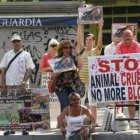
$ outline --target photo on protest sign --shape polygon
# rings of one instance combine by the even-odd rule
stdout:
[[[49,60],[48,60],[51,67],[54,73],[64,72],[67,71],[76,70],[76,67],[71,57],[66,56],[62,58],[57,58]]]
[[[48,112],[49,114],[49,94],[48,94],[46,89],[38,88],[33,88],[31,89],[32,93],[32,113],[34,111],[39,113],[44,112]]]
[[[122,38],[123,34],[123,31],[127,29],[128,29],[132,31],[134,35],[134,39],[137,40],[137,33],[138,27],[137,23],[113,23],[112,26],[112,40],[115,38],[113,37],[117,37]]]
[[[33,124],[33,129],[36,130],[44,130],[50,128],[50,115],[49,111],[50,113],[49,106],[49,95],[46,89],[44,88],[33,88],[31,89],[32,95],[32,104],[30,116],[31,116]]]
[[[14,124],[18,124],[19,120],[18,107],[19,106],[15,103],[9,103],[3,104],[5,103],[0,103],[0,127],[2,127],[4,125],[9,125],[9,126],[13,124],[14,122]]]
[[[88,5],[90,6],[83,7],[79,7],[78,10],[79,17],[78,22],[80,22],[82,24],[90,24],[97,23],[101,20],[103,19],[103,7],[102,6],[98,6]]]
[[[136,53],[137,54],[129,54],[106,56],[89,57],[89,75],[90,85],[89,87],[90,93],[92,97],[93,102],[110,102],[127,101],[131,101],[140,100],[140,54]]]

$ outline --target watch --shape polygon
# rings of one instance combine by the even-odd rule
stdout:
[[[24,82],[23,80],[22,84],[26,84],[25,80]]]

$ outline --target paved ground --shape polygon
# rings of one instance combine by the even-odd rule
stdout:
[[[56,140],[61,139],[59,140],[64,140],[64,137],[61,135],[60,130],[55,128],[55,129],[48,130],[42,131],[35,131],[29,132],[29,136],[22,136],[22,133],[20,132],[16,132],[16,134],[12,136],[1,136],[3,135],[3,131],[0,131],[0,140],[24,140],[26,137],[26,140]],[[138,128],[131,128],[130,130],[126,131],[122,131],[114,133],[112,131],[108,132],[106,132],[102,131],[102,127],[97,127],[94,134],[92,136],[92,140],[140,140],[140,133],[138,133]],[[103,122],[104,113],[105,109],[105,104],[104,106],[103,104],[104,108],[99,106],[98,109],[97,118],[97,120],[101,125]],[[125,107],[124,111],[126,116],[128,115],[127,110]]]
[[[32,135],[61,135],[60,130],[55,128],[53,129],[42,131],[35,131],[29,132],[31,136]],[[103,122],[104,112],[106,108],[101,106],[105,106],[105,104],[103,104],[98,106],[97,118],[97,122],[101,124],[102,126]],[[106,135],[110,134],[114,134],[113,133],[111,130],[110,132],[104,131],[103,132],[102,127],[96,127],[94,135],[101,134],[108,134]],[[134,134],[138,133],[138,127],[136,128],[131,128],[131,129],[127,131],[123,131],[117,132],[115,133],[130,133],[128,134],[132,133],[130,134],[134,133]],[[124,108],[124,113],[127,117],[128,115],[127,108]],[[17,131],[15,135],[21,135],[21,132]],[[0,131],[0,135],[3,135],[3,131]],[[138,111],[137,113],[136,117],[138,115]]]

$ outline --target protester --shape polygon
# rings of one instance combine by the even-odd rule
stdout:
[[[48,60],[52,59],[56,56],[59,43],[56,39],[52,39],[49,41],[48,48],[48,52],[43,55],[41,59],[40,66],[40,71],[43,72],[48,72],[52,70],[48,62]]]
[[[11,39],[13,49],[11,50],[6,53],[5,54],[0,64],[1,71],[1,84],[2,82],[1,93],[2,95],[6,95],[10,90],[15,90],[20,92],[20,94],[24,94],[26,89],[29,85],[29,78],[31,75],[32,71],[35,66],[29,53],[23,50],[22,48],[21,41],[21,37],[18,35],[16,34],[15,33]],[[16,59],[13,59],[14,58]],[[11,61],[12,60],[14,61]]]
[[[88,95],[89,104],[91,111],[94,116],[96,122],[97,111],[96,108],[97,104],[92,101],[92,99],[89,89],[89,83],[88,66],[88,57],[91,56],[96,56],[100,55],[102,47],[102,34],[103,20],[99,22],[98,27],[99,28],[98,39],[97,45],[95,48],[95,38],[94,34],[91,34],[91,33],[86,36],[86,41],[85,39],[86,47],[84,47],[83,40],[84,37],[83,36],[82,26],[79,22],[78,24],[77,35],[77,45],[79,53],[80,54],[81,54],[82,63],[82,67],[79,72],[80,77],[82,81],[86,84],[86,91],[85,91]],[[82,103],[83,104],[84,104],[86,97],[86,95],[81,99]],[[99,126],[98,123],[97,126]]]
[[[72,135],[74,131],[78,130],[82,127],[81,126],[85,125],[89,125],[89,127],[92,123],[92,131],[94,131],[95,121],[93,116],[90,112],[87,107],[80,105],[80,97],[78,93],[74,92],[70,93],[68,98],[69,100],[69,106],[65,107],[65,108],[62,112],[58,117],[58,123],[61,131],[64,136],[65,134],[67,139]]]
[[[68,104],[69,106],[69,102],[68,97],[70,93],[74,91],[73,87],[74,85],[74,81],[78,75],[77,74],[77,70],[79,67],[80,69],[82,64],[79,57],[80,56],[74,56],[73,53],[73,47],[71,42],[67,39],[66,40],[62,40],[59,44],[58,51],[57,49],[57,54],[56,58],[60,58],[61,60],[61,58],[65,59],[66,57],[70,57],[73,61],[75,64],[77,68],[76,70],[67,71],[59,73],[52,73],[52,76],[56,78],[57,78],[55,86],[55,91],[54,91],[58,97],[58,98],[60,102],[61,108],[61,112]]]
[[[140,53],[140,44],[136,41],[134,40],[134,36],[132,31],[128,29],[126,29],[123,33],[123,39],[117,46],[115,54],[125,54],[136,53]],[[131,118],[134,118],[135,116],[135,107],[128,107],[128,111]],[[138,125],[136,121],[130,121],[130,126],[136,126]],[[131,104],[134,104],[133,100],[132,102],[128,102]]]
[[[104,51],[104,55],[114,55],[116,50],[116,45],[122,40],[122,36],[118,35],[120,34],[114,33],[112,39],[112,43],[111,43],[105,47]]]

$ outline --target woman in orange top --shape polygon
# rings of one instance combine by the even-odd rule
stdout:
[[[48,72],[52,71],[52,70],[48,62],[48,60],[53,59],[56,55],[59,43],[56,39],[51,39],[48,45],[48,52],[43,55],[41,59],[40,66],[40,72]]]

